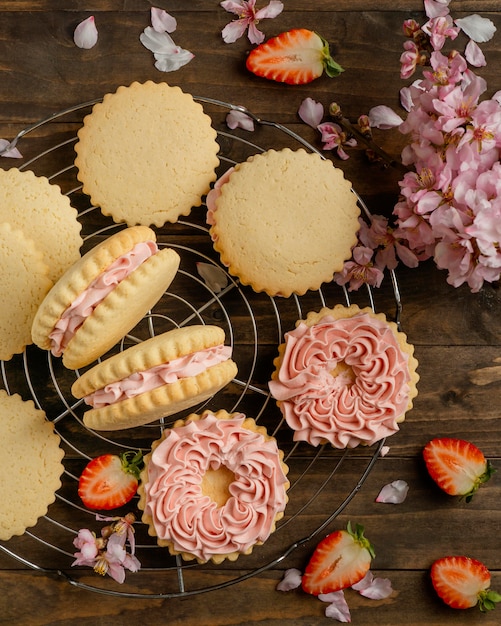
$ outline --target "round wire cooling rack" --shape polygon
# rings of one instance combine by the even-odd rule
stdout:
[[[401,304],[397,281],[393,271],[375,294],[370,288],[354,295],[333,283],[299,297],[271,298],[242,285],[221,266],[212,246],[202,206],[186,218],[157,230],[158,244],[174,248],[182,258],[178,274],[159,302],[113,350],[118,351],[151,336],[192,323],[219,325],[224,329],[238,367],[237,377],[223,390],[204,403],[181,414],[142,427],[109,433],[91,431],[82,424],[83,405],[70,394],[71,385],[80,373],[65,369],[58,359],[32,345],[9,361],[0,361],[1,385],[9,394],[18,393],[45,411],[60,437],[65,452],[62,486],[46,515],[22,535],[0,543],[0,550],[25,566],[62,579],[75,586],[104,594],[131,597],[171,598],[189,596],[230,586],[288,561],[332,523],[359,491],[379,456],[384,440],[371,447],[339,450],[326,446],[315,448],[294,440],[267,388],[282,335],[309,311],[353,302],[383,311],[399,325]],[[284,516],[264,545],[256,546],[251,554],[220,565],[196,564],[169,555],[166,549],[158,547],[141,522],[135,522],[136,555],[141,563],[140,572],[128,573],[124,585],[95,574],[88,568],[72,568],[75,550],[73,542],[80,528],[91,528],[98,536],[104,523],[82,505],[77,493],[78,476],[89,459],[102,453],[129,450],[149,451],[152,442],[176,419],[205,409],[243,412],[265,427],[277,440],[289,469],[289,500]],[[12,148],[26,135],[53,122],[64,122],[64,131],[49,131],[50,143],[21,165],[59,185],[77,210],[83,227],[84,251],[120,228],[91,204],[78,181],[73,163],[77,129],[97,100],[80,104],[55,114],[22,130],[4,150]],[[258,117],[244,107],[202,97],[194,97],[212,114],[221,149],[219,173],[254,153],[281,146],[300,147],[320,154],[316,148],[285,126]],[[240,110],[256,121],[256,130],[246,138],[225,128],[224,117],[229,110]],[[202,267],[217,268],[220,278],[217,286],[203,278]],[[140,520],[136,497],[127,507],[112,513],[119,516],[132,510]],[[371,213],[357,194],[359,204],[368,221]],[[217,130],[216,116],[222,117]]]

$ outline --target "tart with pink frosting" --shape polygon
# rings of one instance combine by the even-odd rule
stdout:
[[[237,374],[237,364],[231,359],[232,347],[224,345],[225,334],[222,328],[211,325],[192,325],[169,331],[137,344],[105,360],[88,370],[75,381],[71,390],[75,397],[83,400],[90,408],[84,413],[83,420],[86,426],[95,430],[120,430],[140,426],[185,410],[207,400],[229,383]]]
[[[144,225],[123,229],[107,238],[90,250],[68,269],[52,288],[42,302],[35,316],[32,327],[32,341],[41,348],[52,352],[53,356],[62,356],[63,365],[71,369],[84,367],[103,355],[134,327],[162,296],[176,275],[180,261],[179,255],[172,248],[158,248],[154,231]]]
[[[277,446],[276,440],[267,434],[266,429],[241,413],[231,413],[221,410],[214,413],[206,411],[200,415],[192,414],[184,421],[178,420],[172,428],[164,431],[161,438],[153,443],[151,453],[146,456],[139,489],[139,507],[143,512],[142,521],[149,525],[149,534],[157,538],[157,543],[174,555],[180,554],[186,561],[196,559],[199,563],[210,561],[220,563],[226,559],[234,561],[242,554],[250,554],[255,546],[264,543],[275,529],[277,521],[283,517],[288,498],[288,468],[283,461],[283,453]]]
[[[305,441],[314,446],[327,443],[337,448],[353,448],[360,444],[370,445],[398,431],[407,411],[411,409],[417,390],[418,375],[413,346],[407,342],[407,336],[392,322],[387,320],[384,314],[377,314],[368,308],[361,309],[355,305],[348,307],[338,305],[332,309],[324,308],[319,312],[310,312],[304,320],[299,320],[294,330],[285,334],[285,342],[279,346],[279,355],[274,362],[275,367],[269,387],[287,423],[294,430],[294,441]]]

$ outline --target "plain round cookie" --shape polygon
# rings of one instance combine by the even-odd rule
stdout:
[[[49,276],[54,283],[63,274],[66,269],[80,257],[80,249],[82,245],[81,228],[76,209],[71,206],[69,198],[63,194],[59,186],[50,182],[46,177],[36,175],[31,171],[12,168],[8,170],[0,169],[0,222],[9,222],[13,227],[23,230],[26,236],[34,241],[43,254],[44,260],[49,268]]]
[[[55,494],[61,485],[61,478],[64,468],[61,462],[64,454],[60,446],[60,438],[54,430],[52,423],[47,420],[44,411],[36,409],[32,401],[23,401],[18,394],[8,395],[5,390],[0,390],[0,438],[6,458],[2,466],[2,478],[0,482],[0,540],[7,540],[16,535],[22,535],[26,529],[35,525],[40,517],[46,514],[49,506],[55,499]]]
[[[303,149],[293,151],[287,148],[279,151],[272,150],[251,156],[246,162],[238,164],[225,183],[221,185],[212,215],[210,233],[216,250],[231,273],[258,292],[287,297],[293,294],[303,295],[306,291],[319,289],[322,283],[332,281],[334,273],[341,270],[345,261],[351,257],[351,249],[357,240],[359,209],[350,182],[345,179],[342,171],[316,153],[308,153]]]
[[[3,295],[0,311],[0,359],[9,360],[16,354],[23,352],[24,348],[32,343],[31,329],[33,320],[40,305],[53,284],[48,276],[50,268],[44,263],[42,253],[36,248],[34,242],[26,237],[20,229],[13,229],[9,223],[5,222],[0,224],[0,290]]]
[[[199,206],[216,177],[215,170],[219,163],[216,132],[212,127],[210,117],[204,113],[202,106],[178,87],[150,81],[144,83],[133,82],[129,87],[119,87],[115,93],[105,95],[103,101],[95,105],[78,134],[75,164],[78,169],[78,178],[83,184],[83,190],[105,215],[111,216],[115,222],[161,226],[191,212],[192,207]]]

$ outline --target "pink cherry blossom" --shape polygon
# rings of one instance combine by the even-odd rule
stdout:
[[[225,0],[219,4],[227,11],[236,14],[239,18],[226,25],[222,31],[222,36],[225,43],[233,43],[247,32],[248,40],[254,44],[260,44],[266,36],[256,27],[260,20],[265,19],[271,19],[277,17],[282,11],[284,7],[283,3],[278,0],[272,0],[264,8],[257,10],[255,9],[256,0]]]
[[[103,545],[93,532],[88,529],[80,529],[77,536],[74,540],[73,543],[77,550],[75,554],[75,560],[71,565],[84,565],[94,567],[100,548]]]
[[[374,265],[373,260],[374,252],[372,248],[359,245],[352,250],[352,260],[345,261],[342,271],[334,274],[334,281],[341,286],[348,284],[348,290],[353,291],[357,290],[363,285],[369,285],[375,287],[379,287],[384,277],[383,271]]]
[[[324,150],[335,150],[340,158],[346,160],[350,157],[345,151],[343,146],[348,146],[353,147],[357,145],[355,138],[347,138],[346,134],[338,124],[331,122],[325,122],[316,126],[320,132]]]
[[[401,67],[400,72],[400,76],[402,79],[406,79],[413,75],[418,65],[421,65],[426,61],[424,56],[414,41],[406,41],[403,46],[405,51],[401,54],[400,61]]]
[[[96,45],[98,38],[98,33],[94,16],[91,16],[79,23],[75,29],[73,37],[76,46],[83,49],[90,49]]]
[[[434,50],[441,50],[448,38],[453,40],[459,35],[459,27],[454,27],[452,18],[449,15],[432,18],[425,24],[423,25],[422,30],[430,36],[430,42]]]

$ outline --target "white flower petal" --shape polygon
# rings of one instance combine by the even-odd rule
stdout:
[[[156,54],[167,55],[176,53],[177,47],[171,37],[165,32],[160,33],[154,30],[153,27],[146,27],[140,37],[140,41],[147,49]]]
[[[329,605],[325,608],[325,616],[331,618],[343,623],[351,623],[351,617],[348,605],[345,598],[343,590],[326,594],[321,594],[317,597],[324,602],[329,602]]]
[[[304,99],[299,107],[298,114],[302,121],[316,129],[319,124],[320,124],[324,115],[324,108],[322,104],[309,97]]]
[[[483,43],[489,41],[494,35],[496,31],[496,27],[490,19],[482,17],[476,14],[474,14],[467,17],[454,20],[456,25],[460,27],[463,32],[473,40],[478,43]]]
[[[155,53],[154,57],[156,61],[155,66],[159,71],[166,72],[170,72],[175,71],[190,62],[195,57],[192,53],[177,46],[174,52],[167,54],[159,54]]]
[[[268,5],[261,9],[256,12],[256,19],[259,20],[267,18],[274,18],[278,16],[282,12],[284,7],[283,3],[279,0],[271,0]]]
[[[482,51],[476,42],[472,40],[470,40],[465,49],[465,57],[468,63],[475,67],[482,67],[486,65],[486,60],[484,55]]]
[[[296,568],[290,568],[285,571],[282,580],[277,584],[276,589],[280,591],[289,591],[297,588],[301,585],[302,579],[302,575],[300,570]]]
[[[374,577],[370,570],[362,580],[352,586],[353,589],[357,591],[363,596],[374,600],[383,599],[389,597],[393,591],[390,580],[386,578],[382,578]]]
[[[386,445],[383,445],[380,451],[380,456],[383,457],[387,455],[389,453],[390,447]]]
[[[97,43],[98,37],[98,32],[95,23],[94,16],[91,16],[79,23],[75,29],[73,38],[76,46],[83,49],[90,49]]]
[[[227,287],[229,281],[226,272],[221,268],[210,263],[198,262],[197,261],[196,266],[198,274],[202,277],[206,284],[214,293],[218,293]]]
[[[241,128],[248,131],[254,131],[254,120],[250,116],[243,112],[238,110],[232,110],[227,114],[226,119],[226,123],[229,128],[233,130],[237,128]]]
[[[176,19],[165,11],[165,10],[153,7],[151,9],[151,20],[152,26],[155,31],[160,33],[165,32],[170,33],[175,31],[177,27],[177,23]]]
[[[376,499],[376,502],[381,503],[399,504],[405,501],[409,488],[408,484],[403,480],[397,480],[384,486],[381,490]]]
[[[384,105],[379,105],[370,109],[368,116],[369,118],[370,126],[381,129],[389,129],[394,128],[403,123],[403,119],[389,107]]]
[[[17,158],[23,158],[22,155],[16,147],[6,150],[6,148],[10,145],[9,141],[4,139],[0,139],[0,157]]]

